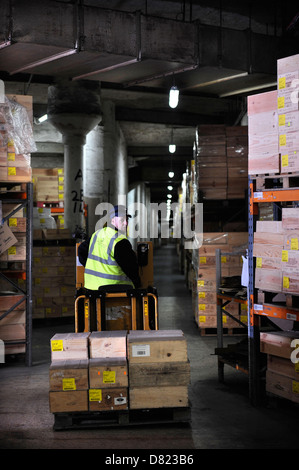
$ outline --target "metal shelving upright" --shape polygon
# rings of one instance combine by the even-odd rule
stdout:
[[[19,183],[1,182],[0,185],[8,188],[7,191],[0,194],[0,199],[7,204],[18,204],[18,206],[2,220],[2,224],[11,217],[18,211],[23,208],[26,208],[26,267],[25,271],[26,281],[26,289],[24,290],[17,285],[13,280],[9,278],[9,273],[0,272],[0,275],[16,289],[23,294],[23,298],[1,315],[0,320],[8,315],[21,303],[25,301],[26,303],[26,317],[25,340],[10,341],[9,344],[25,344],[25,364],[30,367],[32,364],[32,257],[33,235],[32,227],[33,223],[33,184],[29,182],[26,185],[26,191],[18,191],[14,193],[9,190],[17,185],[25,184],[23,183]]]
[[[265,317],[288,320],[299,321],[299,311],[293,308],[264,303],[263,304],[257,303],[256,298],[254,284],[254,270],[255,268],[253,254],[253,240],[256,222],[258,214],[258,205],[267,202],[278,203],[299,201],[299,189],[282,188],[276,189],[267,189],[260,191],[255,191],[255,181],[249,177],[249,184],[248,201],[249,205],[248,226],[248,231],[249,235],[248,242],[248,264],[249,282],[247,290],[248,312],[248,345],[249,367],[249,397],[253,405],[257,405],[261,403],[261,378],[260,355],[260,321],[261,317]]]

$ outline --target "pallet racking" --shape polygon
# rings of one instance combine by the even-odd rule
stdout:
[[[256,182],[254,178],[250,176],[249,181],[248,204],[249,204],[248,227],[248,232],[249,236],[248,247],[248,264],[249,282],[247,290],[248,310],[248,343],[249,377],[249,394],[250,400],[255,406],[261,403],[262,398],[261,379],[260,346],[260,325],[262,317],[295,321],[299,321],[299,310],[291,307],[265,303],[258,303],[257,298],[256,291],[254,287],[254,272],[255,268],[253,254],[253,238],[259,210],[259,205],[265,203],[282,204],[280,203],[299,201],[299,188],[279,188],[263,189],[256,192]]]
[[[0,272],[0,275],[14,287],[24,297],[1,315],[0,320],[4,318],[8,315],[22,302],[26,301],[26,317],[25,340],[21,340],[9,341],[9,344],[25,344],[25,362],[27,366],[32,366],[32,248],[33,232],[32,228],[33,214],[33,188],[32,183],[16,183],[0,182],[1,192],[0,200],[8,204],[16,204],[17,206],[13,211],[4,217],[1,223],[3,223],[21,209],[26,208],[26,257],[23,261],[25,262],[25,269],[10,271],[9,269]],[[26,280],[26,288],[22,289],[14,280],[20,278]],[[14,191],[15,186],[21,186],[21,190]]]

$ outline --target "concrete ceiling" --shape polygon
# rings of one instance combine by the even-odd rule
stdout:
[[[0,7],[0,77],[8,86],[17,83],[25,92],[34,96],[34,114],[42,114],[46,103],[40,89],[60,78],[96,80],[101,82],[102,97],[115,103],[116,115],[126,139],[130,161],[130,182],[143,180],[150,186],[153,201],[165,200],[167,181],[164,170],[171,165],[176,173],[175,186],[180,185],[181,176],[192,157],[196,126],[203,123],[239,124],[246,110],[246,95],[276,89],[276,62],[278,58],[298,53],[298,8],[292,2],[262,1],[213,0],[209,1],[127,0],[120,1],[70,0],[2,0]],[[177,109],[168,108],[168,91],[174,83],[180,90],[180,100]],[[178,149],[171,158],[168,150],[172,131]]]

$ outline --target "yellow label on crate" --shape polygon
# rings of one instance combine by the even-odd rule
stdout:
[[[64,187],[63,185],[59,185],[58,188],[59,191],[63,191]]]
[[[281,134],[279,137],[279,142],[280,146],[285,146],[286,144],[286,134]]]
[[[292,238],[291,241],[291,250],[298,250],[298,238]]]
[[[288,289],[289,287],[289,277],[283,276],[283,288],[284,288]]]
[[[41,279],[37,277],[36,279],[35,277],[35,285],[39,285],[41,281]]]
[[[38,305],[42,305],[43,303],[43,298],[39,297],[36,299],[37,306]]]
[[[299,382],[293,380],[292,383],[292,389],[293,393],[299,394]]]
[[[39,264],[40,262],[40,258],[39,257],[35,257],[34,260],[34,262],[35,264]]]
[[[288,158],[288,154],[284,155],[281,156],[281,161],[282,167],[287,167],[289,165]]]
[[[295,363],[295,372],[299,372],[299,359],[298,362]]]
[[[9,139],[7,145],[9,147],[14,147],[14,143],[13,139]]]
[[[58,171],[59,176],[61,174],[63,174],[64,170],[63,168],[59,168]]]
[[[61,293],[66,293],[67,292],[67,288],[64,286],[62,286],[61,289]]]
[[[226,256],[221,256],[221,261],[222,263],[226,263],[227,261],[227,260]]]
[[[103,383],[114,383],[116,382],[115,377],[115,371],[103,371]]]
[[[52,312],[52,311],[51,307],[46,307],[45,310],[46,314],[51,314]]]
[[[197,282],[198,286],[199,286],[203,287],[204,285],[204,281],[202,280],[198,280]]]
[[[64,176],[60,176],[59,175],[58,180],[59,183],[63,183],[64,181]]]
[[[59,266],[58,268],[58,272],[61,274],[64,273],[64,267],[63,266]]]
[[[7,155],[7,161],[15,161],[15,153],[11,152],[10,151]]]
[[[38,208],[38,213],[42,214],[43,212],[43,208]]]
[[[16,176],[16,167],[8,167],[8,176]]]
[[[198,306],[199,310],[205,310],[205,304],[199,304]]]
[[[46,255],[47,255],[49,251],[48,248],[49,247],[43,247],[42,250],[43,254]]]
[[[43,273],[47,273],[48,272],[48,268],[46,267],[42,267],[42,271]]]
[[[200,264],[206,264],[206,257],[200,257]]]
[[[243,310],[247,311],[247,305],[245,304],[241,304],[241,310]]]
[[[248,317],[247,319],[247,315],[241,315],[240,318],[241,322],[246,323],[247,323]]]
[[[206,319],[206,316],[199,316],[199,322],[204,323],[205,323]]]
[[[74,390],[76,390],[75,378],[63,378],[62,381],[62,385],[63,391]]]
[[[223,323],[226,323],[227,321],[227,316],[225,315],[223,315],[222,319]]]
[[[13,246],[9,248],[8,251],[8,255],[16,255],[16,248],[17,247]]]
[[[198,298],[205,298],[205,292],[199,292],[198,296],[200,297]]]
[[[63,314],[68,312],[68,307],[64,306],[62,308],[62,312]]]
[[[280,77],[278,81],[278,89],[280,90],[285,88],[286,86],[286,77]]]
[[[282,262],[288,262],[288,251],[286,250],[282,250],[282,259],[281,257]]]
[[[51,350],[54,352],[59,351],[63,351],[63,340],[51,340]]]
[[[16,227],[17,225],[17,218],[10,218],[9,221],[9,226],[12,227]]]
[[[279,114],[279,126],[284,126],[285,124],[285,119],[286,115],[285,114],[281,114],[280,116]]]
[[[280,97],[278,97],[277,101],[277,105],[278,109],[280,109],[284,108],[284,97],[282,96]]]
[[[102,390],[100,389],[89,389],[89,401],[96,401],[101,402],[102,400]]]
[[[261,257],[257,257],[256,260],[256,267],[261,268],[262,266],[262,259]]]
[[[49,287],[45,287],[44,290],[44,292],[45,294],[50,292],[50,288]]]
[[[59,196],[59,200],[63,200],[64,198],[64,193],[59,193],[58,198]]]

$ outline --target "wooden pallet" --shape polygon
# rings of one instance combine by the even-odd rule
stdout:
[[[162,408],[152,409],[130,410],[94,412],[59,413],[54,414],[54,423],[53,430],[56,431],[70,429],[68,430],[86,429],[108,427],[113,427],[160,424],[189,424],[191,421],[191,407],[177,407],[175,408]]]
[[[256,191],[262,191],[268,189],[299,189],[299,172],[295,172],[293,173],[287,173],[283,174],[279,173],[271,174],[260,174],[250,175],[250,178],[256,181]]]

